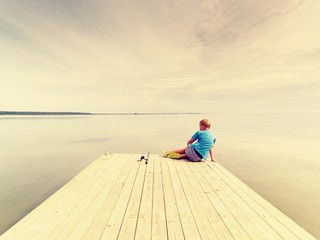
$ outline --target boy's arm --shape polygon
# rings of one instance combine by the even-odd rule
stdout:
[[[213,146],[215,145],[212,145],[212,149],[211,147],[209,151],[210,157],[212,162],[216,162],[215,158],[214,160]]]
[[[190,143],[191,145],[196,139],[191,138],[187,143],[187,147]]]

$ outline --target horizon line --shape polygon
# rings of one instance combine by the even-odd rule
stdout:
[[[85,112],[81,112],[75,111],[77,112],[69,111],[0,111],[0,115],[160,115],[181,114],[203,114],[199,112],[115,112],[99,113]]]

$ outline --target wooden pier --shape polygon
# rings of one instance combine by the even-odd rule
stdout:
[[[104,154],[58,191],[0,237],[1,240],[24,240],[105,239],[140,239],[211,239],[232,240],[236,239],[261,240],[316,240],[312,236],[290,219],[225,169],[219,163],[205,162],[194,163],[182,160],[173,160],[150,154],[146,165],[146,160],[136,161],[141,159],[141,155],[117,154]]]

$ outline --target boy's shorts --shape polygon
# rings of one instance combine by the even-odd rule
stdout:
[[[185,152],[186,156],[188,157],[190,161],[197,162],[201,161],[202,159],[203,158],[199,156],[196,151],[192,146],[193,145],[188,145]]]

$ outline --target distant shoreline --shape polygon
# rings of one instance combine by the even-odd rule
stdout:
[[[30,115],[34,116],[47,115],[91,115],[91,113],[81,112],[45,112],[27,111],[0,111],[0,115],[6,115],[25,116]]]
[[[0,116],[27,116],[45,116],[49,115],[52,116],[71,115],[174,115],[183,114],[181,115],[188,114],[200,114],[202,113],[184,112],[177,112],[149,113],[142,112],[124,113],[98,113],[78,112],[47,112],[27,111],[0,111]]]

